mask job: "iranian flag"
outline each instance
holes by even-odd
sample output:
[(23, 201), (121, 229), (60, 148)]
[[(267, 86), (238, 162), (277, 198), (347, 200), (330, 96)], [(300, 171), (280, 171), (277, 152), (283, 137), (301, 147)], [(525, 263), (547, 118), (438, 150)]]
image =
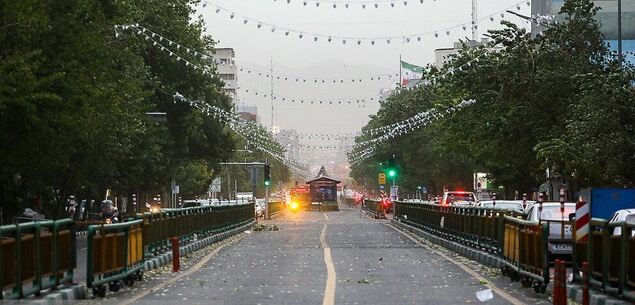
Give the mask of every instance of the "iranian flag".
[(407, 63), (408, 62), (401, 61), (401, 69), (402, 85), (405, 85), (409, 80), (414, 79), (419, 79), (422, 77), (424, 68), (422, 67)]

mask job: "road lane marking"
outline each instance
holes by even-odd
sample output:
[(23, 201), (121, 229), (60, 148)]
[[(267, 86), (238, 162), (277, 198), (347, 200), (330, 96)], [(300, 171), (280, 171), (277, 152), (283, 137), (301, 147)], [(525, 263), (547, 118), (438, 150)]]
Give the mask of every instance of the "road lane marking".
[(151, 293), (155, 292), (170, 284), (172, 284), (183, 277), (188, 276), (197, 271), (206, 264), (213, 257), (222, 249), (227, 246), (232, 245), (248, 235), (242, 235), (224, 244), (220, 245), (207, 255), (201, 260), (186, 271), (177, 273), (172, 276), (166, 281), (155, 286), (149, 288), (145, 290), (140, 293), (135, 295), (128, 299), (118, 304), (122, 305), (128, 305), (146, 296)]
[(455, 260), (441, 252), (429, 246), (422, 243), (410, 235), (398, 229), (392, 225), (388, 226), (405, 236), (414, 242), (418, 245), (427, 249), (433, 252), (442, 257), (449, 262), (451, 262), (459, 267), (478, 280), (482, 283), (488, 283), (484, 285), (514, 305), (524, 305), (525, 303), (517, 299), (508, 293), (493, 285), (492, 285), (490, 281), (466, 266), (462, 263)]
[(330, 248), (326, 241), (326, 232), (327, 228), (328, 216), (325, 214), (326, 221), (321, 232), (320, 239), (321, 244), (324, 249), (324, 259), (327, 269), (327, 277), (325, 290), (324, 294), (323, 305), (333, 305), (334, 303), (336, 284), (336, 275), (334, 265), (332, 260)]

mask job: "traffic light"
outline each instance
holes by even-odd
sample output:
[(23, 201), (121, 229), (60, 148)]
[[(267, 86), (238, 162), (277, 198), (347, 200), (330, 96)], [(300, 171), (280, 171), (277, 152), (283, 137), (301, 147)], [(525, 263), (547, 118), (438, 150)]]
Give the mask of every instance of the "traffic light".
[(397, 176), (397, 172), (395, 159), (394, 155), (389, 159), (388, 166), (388, 176), (393, 178)]
[(271, 183), (270, 166), (271, 165), (265, 164), (264, 167), (264, 184), (265, 186), (269, 186)]

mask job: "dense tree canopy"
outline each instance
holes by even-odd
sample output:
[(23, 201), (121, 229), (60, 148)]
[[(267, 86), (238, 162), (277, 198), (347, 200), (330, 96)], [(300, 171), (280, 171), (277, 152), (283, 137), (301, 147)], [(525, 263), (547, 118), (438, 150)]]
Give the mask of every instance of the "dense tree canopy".
[[(185, 103), (175, 103), (173, 95), (177, 92), (231, 112), (231, 100), (221, 91), (223, 84), (210, 61), (188, 53), (178, 54), (194, 65), (187, 65), (157, 48), (152, 42), (119, 26), (138, 23), (168, 38), (203, 54), (211, 54), (215, 43), (210, 37), (202, 36), (203, 22), (192, 17), (195, 0), (129, 0), (49, 1), (23, 0), (17, 1), (3, 1), (0, 5), (0, 128), (0, 167), (2, 211), (4, 222), (19, 214), (26, 208), (34, 208), (49, 218), (65, 217), (66, 199), (71, 193), (80, 198), (102, 200), (108, 188), (121, 197), (137, 193), (142, 206), (147, 197), (169, 192), (171, 180), (178, 179), (183, 198), (205, 193), (213, 177), (221, 173), (219, 161), (231, 160), (238, 139), (224, 123), (213, 119)], [(156, 122), (147, 112), (167, 112), (167, 122)]]
[(373, 145), (373, 154), (361, 155), (369, 140), (378, 136), (365, 132), (357, 140), (358, 146), (349, 157), (353, 165), (352, 176), (359, 180), (371, 181), (373, 186), (381, 169), (376, 165), (390, 154), (397, 155), (400, 171), (399, 184), (405, 192), (414, 192), (417, 186), (426, 185), (432, 194), (439, 194), (445, 188), (472, 189), (473, 173), (482, 171), (498, 186), (503, 186), (509, 198), (513, 192), (530, 192), (546, 181), (546, 169), (558, 173), (576, 189), (591, 187), (635, 187), (635, 135), (633, 130), (635, 93), (632, 85), (633, 67), (609, 52), (594, 16), (597, 10), (589, 0), (579, 1), (566, 1), (562, 9), (563, 22), (551, 24), (547, 30), (534, 37), (524, 29), (504, 20), (505, 29), (490, 32), (491, 44), (474, 46), (467, 44), (442, 67), (428, 67), (424, 80), (414, 88), (397, 90), (381, 107), (379, 113), (372, 118), (364, 130), (370, 130), (400, 122), (423, 111), (445, 111), (465, 100), (476, 100), (474, 104), (421, 124), (408, 133)]

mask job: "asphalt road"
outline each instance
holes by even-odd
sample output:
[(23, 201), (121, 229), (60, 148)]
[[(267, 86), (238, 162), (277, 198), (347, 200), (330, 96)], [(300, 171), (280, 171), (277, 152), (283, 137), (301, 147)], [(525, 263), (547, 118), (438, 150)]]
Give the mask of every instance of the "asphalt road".
[(343, 208), (338, 212), (288, 212), (279, 219), (262, 221), (254, 229), (223, 241), (182, 259), (180, 272), (173, 273), (169, 266), (147, 273), (144, 280), (131, 288), (126, 288), (90, 302), (104, 304), (335, 304), (454, 304), (481, 303), (476, 293), (491, 291), (492, 298), (483, 302), (487, 304), (551, 304), (548, 294), (535, 294), (532, 289), (523, 289), (519, 283), (512, 283), (497, 270), (485, 267), (417, 237), (402, 233), (390, 225), (389, 221), (371, 219), (356, 209)]

